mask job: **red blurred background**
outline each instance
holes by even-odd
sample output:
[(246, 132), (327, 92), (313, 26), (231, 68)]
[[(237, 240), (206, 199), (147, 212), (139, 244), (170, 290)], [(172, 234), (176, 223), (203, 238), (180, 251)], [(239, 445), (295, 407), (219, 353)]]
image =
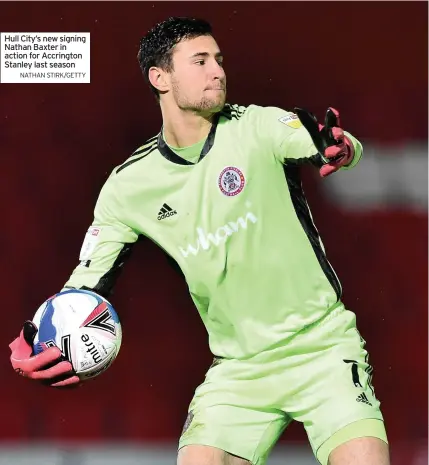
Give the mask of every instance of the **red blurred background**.
[[(228, 78), (228, 99), (231, 103), (306, 107), (321, 117), (329, 104), (340, 109), (343, 125), (366, 145), (380, 147), (380, 157), (389, 157), (389, 148), (399, 148), (402, 161), (407, 158), (409, 145), (427, 146), (427, 2), (218, 2), (121, 2), (4, 2), (0, 4), (0, 30), (4, 32), (91, 32), (91, 84), (4, 84), (0, 86), (1, 234), (1, 268), (3, 318), (0, 396), (3, 400), (0, 439), (17, 441), (62, 439), (99, 440), (177, 441), (193, 393), (211, 362), (206, 333), (190, 300), (184, 283), (167, 264), (162, 253), (148, 240), (137, 247), (117, 284), (112, 301), (121, 316), (124, 332), (123, 346), (116, 362), (104, 375), (75, 392), (59, 392), (34, 385), (16, 376), (10, 367), (8, 344), (17, 334), (24, 319), (30, 318), (44, 299), (60, 289), (77, 263), (79, 251), (99, 190), (111, 169), (161, 128), (160, 112), (141, 75), (136, 58), (140, 38), (156, 22), (172, 15), (193, 15), (209, 20), (226, 59), (225, 66)], [(408, 460), (421, 442), (427, 443), (427, 292), (427, 211), (389, 202), (363, 208), (342, 208), (324, 188), (324, 183), (314, 171), (306, 171), (304, 187), (330, 259), (343, 283), (345, 304), (355, 312), (375, 370), (373, 381), (384, 412), (393, 451), (406, 447)], [(294, 424), (284, 435), (283, 442), (307, 440), (301, 425)], [(422, 153), (421, 168), (427, 170), (427, 153)], [(366, 179), (363, 175), (358, 187), (366, 192)], [(398, 167), (393, 185), (400, 182), (402, 173)]]

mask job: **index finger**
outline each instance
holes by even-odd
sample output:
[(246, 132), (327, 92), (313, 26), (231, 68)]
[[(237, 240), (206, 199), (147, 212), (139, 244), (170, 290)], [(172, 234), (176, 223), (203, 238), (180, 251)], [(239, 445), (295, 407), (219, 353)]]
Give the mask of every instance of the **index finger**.
[(294, 111), (297, 115), (303, 125), (309, 133), (312, 139), (315, 146), (319, 153), (323, 154), (324, 148), (323, 140), (319, 130), (319, 125), (315, 117), (311, 113), (306, 110), (299, 108), (294, 108)]
[(60, 359), (62, 355), (61, 351), (56, 347), (51, 347), (36, 355), (26, 358), (22, 359), (18, 359), (11, 355), (11, 360), (14, 366), (21, 369), (25, 373), (36, 371), (51, 364), (56, 360)]

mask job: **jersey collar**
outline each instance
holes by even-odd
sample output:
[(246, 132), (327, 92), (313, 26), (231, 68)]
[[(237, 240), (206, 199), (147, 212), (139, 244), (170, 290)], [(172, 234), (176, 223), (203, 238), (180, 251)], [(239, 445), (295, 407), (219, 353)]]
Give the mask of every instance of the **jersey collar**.
[[(231, 119), (231, 115), (229, 111), (229, 107), (225, 107), (225, 108), (216, 114), (213, 119), (213, 123), (209, 133), (200, 154), (199, 158), (197, 162), (198, 163), (205, 157), (213, 146), (218, 123), (221, 116), (225, 116), (226, 118)], [(158, 136), (158, 149), (162, 156), (168, 160), (174, 163), (182, 165), (194, 165), (197, 163), (193, 163), (179, 156), (173, 151), (170, 148), (165, 141), (163, 137), (163, 131), (161, 130)]]

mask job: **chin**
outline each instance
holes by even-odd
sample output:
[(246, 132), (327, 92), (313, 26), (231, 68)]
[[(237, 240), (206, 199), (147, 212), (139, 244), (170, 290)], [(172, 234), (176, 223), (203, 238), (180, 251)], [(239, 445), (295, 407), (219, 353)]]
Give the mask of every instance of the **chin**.
[(226, 100), (223, 96), (222, 98), (217, 99), (210, 102), (210, 111), (214, 113), (218, 112), (223, 109)]
[(205, 98), (198, 102), (192, 105), (187, 105), (186, 109), (192, 110), (202, 114), (213, 114), (218, 112), (222, 110), (225, 104), (226, 99), (224, 94), (216, 98), (209, 99)]
[(218, 102), (217, 104), (213, 105), (212, 109), (211, 109), (213, 113), (214, 113), (218, 112), (222, 110), (225, 104), (225, 103), (224, 99), (222, 102)]

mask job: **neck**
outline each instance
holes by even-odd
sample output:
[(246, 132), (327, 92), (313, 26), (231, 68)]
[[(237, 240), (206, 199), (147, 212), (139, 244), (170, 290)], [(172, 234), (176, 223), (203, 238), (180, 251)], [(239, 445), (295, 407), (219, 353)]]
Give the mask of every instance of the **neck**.
[(163, 135), (167, 144), (178, 148), (190, 146), (199, 142), (208, 136), (211, 128), (214, 114), (202, 115), (195, 112), (181, 110), (179, 107), (167, 110), (161, 106), (163, 121)]

